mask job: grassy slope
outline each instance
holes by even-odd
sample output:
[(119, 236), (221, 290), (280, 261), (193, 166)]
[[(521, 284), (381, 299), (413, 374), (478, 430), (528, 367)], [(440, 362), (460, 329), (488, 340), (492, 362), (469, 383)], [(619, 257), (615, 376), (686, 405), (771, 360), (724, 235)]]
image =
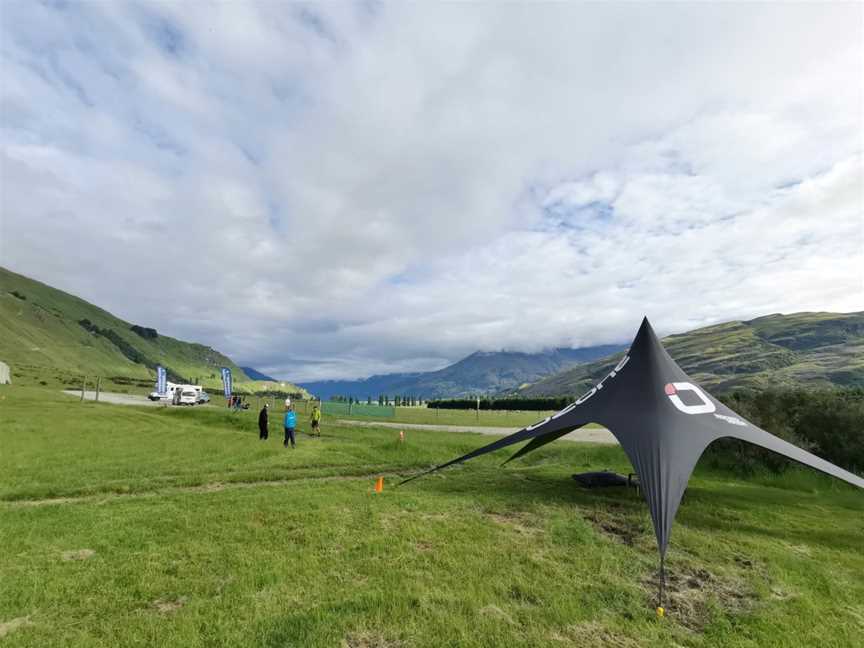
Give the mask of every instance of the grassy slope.
[[(671, 355), (689, 375), (703, 385), (720, 393), (737, 388), (765, 388), (771, 386), (805, 386), (809, 388), (864, 385), (864, 313), (798, 313), (789, 315), (772, 315), (745, 322), (730, 322), (664, 338), (664, 345)], [(518, 394), (526, 396), (581, 394), (606, 375), (618, 360), (620, 354), (608, 359), (577, 367), (540, 381), (521, 390)]]
[[(39, 379), (73, 379), (77, 382), (81, 374), (148, 379), (155, 379), (155, 371), (142, 364), (136, 364), (123, 355), (115, 345), (104, 337), (92, 334), (77, 323), (84, 318), (104, 329), (110, 329), (154, 363), (162, 364), (178, 375), (191, 379), (199, 377), (205, 385), (216, 387), (221, 384), (219, 369), (224, 366), (230, 368), (240, 388), (252, 388), (254, 383), (238, 379), (245, 375), (228, 357), (204, 345), (184, 342), (161, 334), (153, 340), (143, 338), (130, 330), (130, 324), (81, 299), (41, 283), (0, 268), (0, 349), (0, 359), (11, 366), (14, 375), (29, 382)], [(13, 295), (13, 291), (25, 296), (23, 300)]]
[[(5, 637), (4, 646), (116, 645), (251, 646), (513, 646), (800, 646), (852, 646), (864, 630), (863, 499), (861, 493), (816, 474), (796, 470), (779, 479), (742, 482), (701, 467), (691, 483), (674, 528), (669, 559), (672, 602), (668, 619), (658, 623), (651, 609), (656, 552), (646, 507), (634, 494), (620, 490), (590, 492), (576, 489), (568, 476), (574, 467), (628, 469), (621, 449), (558, 443), (503, 471), (496, 456), (396, 489), (389, 478), (382, 496), (370, 493), (374, 475), (409, 472), (488, 441), (475, 435), (412, 432), (406, 445), (396, 444), (393, 430), (337, 429), (318, 441), (301, 435), (297, 451), (283, 450), (277, 439), (258, 442), (253, 413), (231, 414), (219, 408), (163, 410), (80, 403), (47, 390), (0, 386), (0, 624), (25, 616), (30, 621)], [(23, 506), (20, 499), (90, 494), (93, 498), (42, 506)], [(87, 560), (63, 560), (63, 553), (87, 548), (96, 552)]]

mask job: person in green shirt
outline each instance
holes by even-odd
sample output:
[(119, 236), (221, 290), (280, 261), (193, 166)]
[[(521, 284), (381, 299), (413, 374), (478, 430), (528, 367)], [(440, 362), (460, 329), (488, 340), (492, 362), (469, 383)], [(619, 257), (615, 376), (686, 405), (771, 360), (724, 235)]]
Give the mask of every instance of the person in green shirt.
[(311, 418), (311, 434), (315, 434), (320, 438), (320, 431), (321, 411), (317, 405), (313, 407)]

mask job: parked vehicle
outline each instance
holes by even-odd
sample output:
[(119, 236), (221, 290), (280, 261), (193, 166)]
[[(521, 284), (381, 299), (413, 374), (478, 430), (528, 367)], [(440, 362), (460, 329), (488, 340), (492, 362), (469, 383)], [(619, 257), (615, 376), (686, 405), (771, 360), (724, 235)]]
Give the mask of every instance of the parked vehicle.
[(166, 386), (166, 391), (164, 394), (160, 394), (156, 391), (151, 392), (147, 397), (152, 401), (159, 401), (159, 400), (172, 402), (174, 399), (174, 392), (179, 386), (173, 383), (168, 382)]
[(195, 406), (198, 402), (198, 392), (193, 389), (184, 388), (181, 392), (178, 404), (181, 405), (188, 405)]
[(209, 395), (206, 391), (201, 390), (198, 395), (198, 403), (200, 404), (204, 404), (209, 403), (210, 399)]
[[(177, 405), (189, 404), (193, 405), (202, 402), (209, 402), (209, 396), (203, 391), (203, 387), (199, 385), (177, 384), (169, 382), (166, 387), (166, 391), (163, 395), (155, 391), (151, 392), (147, 397), (152, 401), (165, 401)], [(188, 398), (192, 398), (194, 402), (188, 402)], [(191, 397), (186, 394), (191, 393)]]

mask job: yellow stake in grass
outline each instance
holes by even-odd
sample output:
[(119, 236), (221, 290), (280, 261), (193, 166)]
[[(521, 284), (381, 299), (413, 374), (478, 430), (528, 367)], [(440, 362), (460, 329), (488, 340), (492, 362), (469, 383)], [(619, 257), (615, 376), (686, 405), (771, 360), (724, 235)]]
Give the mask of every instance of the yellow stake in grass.
[(662, 619), (665, 615), (665, 609), (662, 607), (657, 607), (656, 609), (657, 617)]

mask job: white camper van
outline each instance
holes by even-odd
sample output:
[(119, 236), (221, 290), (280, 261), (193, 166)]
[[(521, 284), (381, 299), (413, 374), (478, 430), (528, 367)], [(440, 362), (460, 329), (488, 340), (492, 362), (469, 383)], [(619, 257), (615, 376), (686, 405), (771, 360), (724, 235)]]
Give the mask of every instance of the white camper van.
[[(149, 394), (148, 398), (153, 401), (162, 401), (171, 403), (177, 405), (196, 405), (201, 399), (201, 395), (203, 392), (203, 387), (199, 385), (185, 385), (168, 382), (166, 386), (166, 392), (160, 395), (158, 392), (154, 391)], [(191, 392), (192, 396), (188, 396), (187, 392)]]
[(172, 402), (174, 399), (174, 393), (175, 389), (180, 386), (170, 382), (166, 382), (166, 391), (164, 394), (160, 394), (156, 391), (151, 392), (147, 397), (152, 401), (165, 401)]
[(183, 385), (180, 390), (179, 405), (189, 405), (193, 406), (198, 403), (199, 393), (193, 386), (187, 385)]

